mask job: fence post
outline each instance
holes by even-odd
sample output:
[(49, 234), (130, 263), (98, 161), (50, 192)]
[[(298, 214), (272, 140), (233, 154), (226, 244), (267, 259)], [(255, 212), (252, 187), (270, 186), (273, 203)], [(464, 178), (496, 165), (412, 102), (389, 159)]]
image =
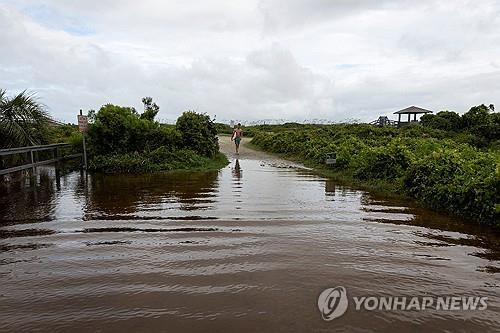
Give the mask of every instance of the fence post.
[(36, 169), (35, 166), (34, 155), (33, 150), (30, 150), (31, 161), (32, 165), (32, 176), (35, 176)]
[(59, 165), (59, 154), (58, 147), (55, 147), (53, 153), (54, 159), (56, 159), (56, 169), (58, 169)]
[(60, 182), (60, 166), (61, 164), (59, 160), (59, 149), (57, 146), (54, 150), (54, 159), (56, 159), (55, 168), (56, 186), (57, 190), (59, 190), (61, 189)]
[(87, 160), (86, 143), (86, 137), (85, 133), (81, 134), (83, 135), (83, 151), (84, 167), (86, 171), (87, 169)]
[[(86, 143), (86, 129), (84, 130), (80, 129), (81, 133), (82, 131), (83, 141), (83, 155), (84, 169), (87, 170), (87, 160)], [(83, 116), (83, 113), (81, 109), (80, 110), (80, 116)]]
[[(3, 169), (4, 167), (3, 156), (0, 156), (0, 169)], [(0, 182), (4, 183), (3, 182), (4, 180), (4, 176), (2, 175), (0, 175)]]

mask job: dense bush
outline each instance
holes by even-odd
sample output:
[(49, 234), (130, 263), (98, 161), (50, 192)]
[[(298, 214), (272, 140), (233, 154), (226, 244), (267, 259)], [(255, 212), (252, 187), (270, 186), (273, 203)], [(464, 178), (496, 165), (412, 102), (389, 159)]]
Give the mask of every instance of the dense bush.
[(217, 129), (214, 122), (210, 118), (208, 115), (196, 113), (197, 112), (189, 111), (184, 113), (177, 119), (176, 128), (181, 133), (181, 142), (182, 146), (187, 147), (201, 154), (201, 155), (210, 157), (215, 156), (219, 150), (217, 135)]
[(82, 134), (80, 133), (77, 125), (69, 124), (64, 124), (62, 125), (50, 126), (48, 132), (48, 143), (71, 143), (70, 153), (81, 153), (83, 150), (82, 138)]
[(421, 118), (421, 122), (423, 126), (448, 131), (459, 131), (462, 127), (462, 121), (460, 116), (458, 113), (451, 111), (440, 111), (436, 115), (430, 114), (423, 115)]
[(216, 127), (218, 133), (221, 134), (226, 134), (231, 135), (233, 131), (233, 129), (230, 125), (222, 123), (215, 123), (215, 127)]
[(110, 104), (104, 105), (97, 113), (93, 113), (91, 118), (93, 122), (90, 126), (88, 134), (89, 141), (90, 169), (106, 172), (146, 172), (162, 170), (193, 168), (198, 168), (204, 165), (208, 166), (210, 159), (215, 159), (220, 162), (219, 150), (216, 127), (207, 115), (190, 112), (185, 112), (177, 121), (176, 125), (163, 125), (153, 120), (160, 108), (149, 98), (143, 98), (144, 112), (140, 114), (133, 108), (117, 106)]
[(491, 154), (479, 152), (466, 145), (462, 145), (454, 149), (445, 149), (441, 148), (415, 161), (410, 167), (404, 178), (405, 189), (410, 194), (436, 208), (445, 209), (455, 212), (459, 212), (470, 216), (480, 221), (493, 221), (495, 214), (495, 205), (498, 201), (500, 180), (495, 171), (497, 167), (497, 162)]
[(357, 178), (365, 180), (376, 179), (383, 179), (393, 181), (404, 176), (405, 173), (414, 158), (411, 148), (402, 141), (400, 139), (391, 141), (389, 145), (375, 146), (376, 147), (369, 146), (362, 149), (355, 160), (351, 161), (351, 164), (354, 168), (354, 174)]
[(89, 146), (93, 154), (100, 155), (113, 153), (120, 154), (135, 152), (141, 152), (158, 148), (159, 146), (156, 140), (159, 136), (163, 142), (169, 139), (161, 136), (160, 124), (147, 119), (141, 119), (135, 110), (131, 108), (107, 104), (100, 109), (96, 115), (95, 121), (90, 127), (88, 135), (89, 137)]
[[(465, 113), (461, 116), (457, 113), (449, 111), (440, 111), (436, 115), (428, 114), (421, 117), (421, 122), (424, 127), (452, 132), (456, 133), (457, 141), (470, 144), (477, 147), (482, 148), (486, 147), (496, 141), (500, 140), (500, 114), (494, 111), (494, 105), (487, 106), (483, 104), (481, 105), (472, 107), (469, 111)], [(453, 136), (453, 134), (448, 133), (449, 136)]]
[(395, 191), (405, 193), (418, 199), (435, 208), (443, 209), (471, 217), (480, 222), (500, 225), (498, 211), (498, 205), (500, 192), (499, 171), (500, 154), (496, 152), (486, 152), (454, 140), (456, 136), (442, 130), (426, 128), (422, 126), (413, 126), (400, 129), (392, 128), (379, 128), (368, 125), (352, 124), (354, 125), (323, 125), (313, 128), (300, 126), (293, 130), (274, 130), (270, 132), (259, 132), (251, 142), (267, 151), (285, 154), (302, 160), (312, 165), (323, 166), (326, 153), (335, 151), (337, 155), (336, 171), (341, 172), (344, 176), (378, 184), (382, 181)]

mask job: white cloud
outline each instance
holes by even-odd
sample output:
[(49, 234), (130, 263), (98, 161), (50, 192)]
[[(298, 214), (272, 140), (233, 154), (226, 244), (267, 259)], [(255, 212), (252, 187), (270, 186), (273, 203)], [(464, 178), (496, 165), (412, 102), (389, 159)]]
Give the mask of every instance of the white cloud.
[(215, 115), (220, 119), (241, 119), (284, 118), (296, 120), (314, 118), (371, 120), (378, 116), (413, 104), (432, 109), (454, 109), (461, 112), (476, 104), (496, 102), (500, 96), (500, 6), (498, 1), (444, 1), (290, 0), (284, 6), (282, 1), (192, 1), (172, 2), (145, 0), (139, 2), (130, 0), (124, 1), (0, 0), (0, 87), (13, 93), (27, 88), (36, 91), (55, 118), (73, 122), (78, 109), (96, 109), (108, 102), (139, 107), (141, 96), (152, 96), (161, 107), (159, 118), (175, 119), (183, 110), (193, 109)]

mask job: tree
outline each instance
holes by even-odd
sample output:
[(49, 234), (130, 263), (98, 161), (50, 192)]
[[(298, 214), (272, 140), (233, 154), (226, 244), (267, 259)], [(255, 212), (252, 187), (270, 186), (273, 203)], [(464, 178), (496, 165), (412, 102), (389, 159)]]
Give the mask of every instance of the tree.
[(427, 114), (421, 117), (421, 122), (423, 126), (429, 127), (442, 130), (451, 131), (459, 131), (461, 127), (461, 119), (459, 114), (455, 112), (451, 111), (441, 111), (436, 114), (437, 115)]
[(193, 111), (186, 111), (177, 119), (176, 128), (181, 134), (182, 148), (186, 148), (191, 149), (205, 156), (212, 157), (219, 151), (219, 147), (217, 135), (217, 129), (215, 124), (207, 114), (200, 114)]
[(490, 108), (483, 104), (481, 105), (472, 107), (469, 111), (462, 116), (462, 121), (464, 128), (472, 130), (478, 132), (478, 133), (487, 126), (490, 121), (489, 117), (490, 113)]
[[(92, 112), (94, 121), (92, 122), (88, 133), (90, 154), (102, 155), (113, 154), (141, 153), (163, 147), (168, 150), (176, 150), (177, 146), (180, 141), (180, 135), (174, 127), (170, 126), (165, 126), (151, 120), (143, 117), (144, 114), (139, 115), (134, 108), (115, 105), (111, 104), (103, 105), (97, 112)], [(150, 114), (154, 119), (154, 105)]]
[(159, 106), (155, 103), (153, 101), (152, 97), (143, 97), (142, 101), (144, 105), (144, 111), (139, 118), (154, 121), (154, 119), (158, 113), (159, 111)]
[(96, 112), (94, 109), (90, 109), (92, 110), (89, 110), (87, 114), (88, 116), (88, 121), (89, 123), (93, 123), (95, 122), (97, 113)]
[(496, 140), (500, 140), (500, 125), (498, 113), (492, 112), (494, 110), (494, 106), (492, 104), (488, 107), (483, 104), (481, 105), (472, 107), (469, 111), (462, 116), (462, 122), (465, 129), (471, 133), (476, 136), (484, 139), (486, 144)]
[(103, 154), (108, 154), (113, 153), (117, 154), (131, 152), (142, 152), (147, 146), (147, 137), (156, 124), (140, 118), (133, 108), (127, 107), (123, 107), (111, 104), (107, 104), (102, 106), (95, 116), (95, 120), (91, 126), (88, 133), (89, 137), (89, 143), (92, 153)]
[(49, 118), (48, 114), (44, 109), (43, 105), (38, 102), (34, 93), (28, 93), (26, 90), (11, 98), (6, 96), (6, 91), (0, 89), (0, 147), (5, 148), (34, 145), (45, 143), (48, 131)]

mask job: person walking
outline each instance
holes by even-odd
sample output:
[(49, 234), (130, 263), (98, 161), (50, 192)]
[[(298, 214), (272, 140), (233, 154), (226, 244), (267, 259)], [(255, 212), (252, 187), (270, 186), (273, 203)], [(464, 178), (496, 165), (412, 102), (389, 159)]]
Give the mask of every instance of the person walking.
[(232, 136), (231, 137), (231, 141), (233, 141), (234, 139), (235, 145), (236, 154), (239, 154), (239, 148), (241, 141), (243, 133), (242, 128), (241, 130), (241, 125), (242, 124), (238, 123), (233, 130)]

